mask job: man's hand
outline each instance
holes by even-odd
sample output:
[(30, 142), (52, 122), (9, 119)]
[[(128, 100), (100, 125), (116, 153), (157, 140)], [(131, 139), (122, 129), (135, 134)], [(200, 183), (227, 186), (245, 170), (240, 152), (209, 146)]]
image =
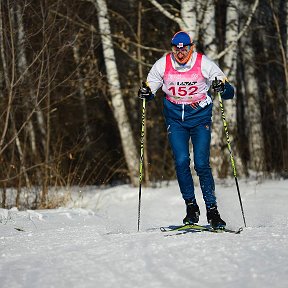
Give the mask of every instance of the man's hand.
[(142, 83), (142, 87), (139, 88), (138, 92), (138, 96), (141, 100), (142, 99), (150, 100), (153, 95), (152, 96), (152, 92), (149, 86), (144, 82)]
[(224, 87), (224, 83), (220, 80), (217, 79), (217, 77), (214, 78), (216, 79), (212, 81), (212, 89), (217, 92), (223, 93), (225, 89)]

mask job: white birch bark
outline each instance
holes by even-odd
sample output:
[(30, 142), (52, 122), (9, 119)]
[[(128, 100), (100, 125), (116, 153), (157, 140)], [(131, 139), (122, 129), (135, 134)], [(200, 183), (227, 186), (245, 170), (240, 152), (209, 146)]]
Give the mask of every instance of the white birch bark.
[(113, 109), (113, 113), (117, 123), (120, 134), (123, 149), (130, 176), (131, 182), (135, 187), (138, 183), (138, 162), (139, 164), (136, 148), (133, 137), (132, 132), (131, 126), (128, 119), (127, 113), (124, 102), (120, 87), (120, 83), (119, 78), (113, 46), (111, 34), (110, 25), (108, 18), (108, 12), (106, 2), (105, 0), (90, 0), (95, 6), (97, 10), (99, 26), (101, 36), (104, 58), (111, 99)]
[[(198, 3), (199, 19), (199, 25), (202, 25), (201, 31), (205, 31), (204, 41), (202, 44), (206, 47), (205, 52), (209, 58), (214, 58), (217, 53), (217, 48), (214, 42), (216, 36), (215, 9), (215, 5), (209, 0), (205, 2)], [(222, 153), (221, 149), (223, 145), (223, 139), (222, 135), (223, 127), (221, 118), (221, 114), (218, 105), (217, 107), (218, 102), (214, 100), (213, 113), (213, 119), (211, 137), (210, 160), (212, 172), (215, 178), (222, 174)]]
[(259, 172), (260, 171), (265, 171), (265, 160), (264, 143), (262, 126), (261, 122), (261, 112), (259, 94), (258, 87), (255, 76), (254, 60), (254, 54), (253, 50), (251, 46), (252, 41), (250, 32), (246, 37), (241, 39), (243, 52), (243, 58), (245, 73), (245, 81), (243, 81), (245, 88), (245, 93), (244, 95), (247, 99), (247, 108), (248, 136), (250, 157), (248, 167), (252, 170)]
[[(233, 100), (229, 100), (224, 102), (225, 112), (228, 125), (230, 136), (230, 140), (232, 144), (232, 147), (238, 173), (241, 174), (243, 173), (243, 164), (241, 159), (237, 150), (237, 146), (234, 140), (237, 132), (237, 110), (236, 105), (237, 101), (236, 80), (237, 56), (237, 47), (239, 47), (235, 45), (224, 55), (224, 64), (223, 71), (228, 78), (230, 83), (234, 86), (235, 90), (235, 96)], [(238, 10), (239, 0), (230, 0), (227, 7), (226, 42), (225, 46), (229, 46), (232, 43), (237, 39), (238, 33)], [(226, 160), (222, 156), (223, 161), (227, 162), (227, 158), (230, 166), (229, 153), (225, 148), (225, 154)]]
[[(236, 9), (237, 0), (230, 0), (227, 8), (226, 41), (225, 46), (229, 46), (233, 42), (234, 42), (237, 37), (238, 33), (238, 13)], [(235, 87), (236, 81), (237, 47), (236, 44), (233, 48), (228, 51), (224, 56), (224, 64), (223, 71), (228, 78), (230, 83)], [(236, 126), (236, 98), (232, 101), (225, 101), (225, 112), (230, 124), (231, 130), (234, 130)], [(235, 96), (238, 94), (235, 92)]]
[[(217, 55), (213, 60), (217, 60), (229, 53), (224, 61), (225, 63), (224, 72), (228, 73), (229, 81), (233, 84), (235, 84), (235, 73), (232, 68), (231, 73), (229, 67), (236, 67), (236, 58), (233, 63), (233, 59), (235, 56), (235, 50), (238, 42), (244, 34), (248, 28), (251, 22), (253, 16), (259, 3), (259, 0), (255, 0), (254, 4), (248, 12), (250, 12), (245, 24), (239, 34), (236, 28), (236, 23), (233, 19), (238, 19), (235, 13), (235, 7), (239, 7), (239, 1), (232, 0), (227, 9), (227, 23), (228, 25), (226, 33), (226, 48)], [(215, 108), (214, 106), (213, 125), (213, 129), (211, 150), (212, 168), (215, 174), (215, 170), (218, 170), (218, 176), (221, 172), (224, 163), (223, 160), (227, 161), (227, 152), (225, 158), (221, 156), (223, 156), (221, 150), (221, 146), (223, 146), (223, 141), (226, 142), (225, 137), (218, 137), (218, 131), (223, 131), (222, 122), (220, 119), (220, 115), (219, 108)], [(231, 140), (233, 141), (233, 136), (236, 126), (236, 106), (234, 109), (233, 105), (236, 105), (236, 99), (230, 101), (229, 100), (224, 102), (228, 123), (228, 127), (230, 134)], [(236, 147), (232, 144), (232, 148), (236, 153), (235, 158), (237, 169), (240, 174), (243, 170), (243, 165), (239, 156), (238, 158)]]
[(183, 28), (186, 32), (188, 32), (192, 39), (195, 39), (196, 35), (197, 20), (196, 9), (196, 5), (195, 1), (187, 0), (181, 0), (181, 17), (185, 25)]
[[(226, 46), (228, 46), (232, 43), (234, 42), (238, 35), (238, 21), (237, 0), (230, 0), (230, 1), (227, 8), (227, 12), (226, 35)], [(223, 71), (229, 79), (229, 82), (233, 85), (237, 84), (236, 83), (236, 71), (237, 49), (236, 44), (233, 48), (233, 49), (228, 50), (224, 57), (224, 64)]]
[(250, 25), (252, 20), (252, 18), (258, 6), (260, 0), (255, 0), (254, 4), (253, 5), (249, 11), (251, 10), (251, 11), (247, 19), (245, 24), (242, 29), (238, 34), (234, 41), (229, 44), (229, 46), (228, 46), (216, 56), (214, 60), (216, 60), (222, 58), (230, 49), (234, 49), (232, 48), (237, 45), (237, 43), (244, 34)]
[(205, 53), (208, 57), (213, 59), (217, 54), (217, 47), (215, 41), (216, 34), (215, 21), (215, 5), (212, 0), (201, 1), (200, 7), (201, 7), (199, 12), (201, 16), (201, 17), (198, 22), (199, 27), (198, 30), (199, 30), (201, 25), (201, 31), (205, 31), (205, 35), (203, 37), (203, 44), (205, 48)]

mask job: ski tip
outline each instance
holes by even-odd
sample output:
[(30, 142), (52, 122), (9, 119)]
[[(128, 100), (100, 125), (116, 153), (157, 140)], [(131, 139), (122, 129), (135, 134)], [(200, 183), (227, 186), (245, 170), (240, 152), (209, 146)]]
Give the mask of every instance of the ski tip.
[(15, 227), (14, 228), (14, 229), (21, 232), (25, 232), (26, 231), (21, 228)]
[(236, 234), (240, 234), (243, 230), (243, 227), (240, 227), (237, 232)]
[(222, 231), (236, 234), (240, 234), (243, 230), (243, 229), (241, 226), (240, 228), (236, 230), (233, 230), (227, 229), (226, 228)]

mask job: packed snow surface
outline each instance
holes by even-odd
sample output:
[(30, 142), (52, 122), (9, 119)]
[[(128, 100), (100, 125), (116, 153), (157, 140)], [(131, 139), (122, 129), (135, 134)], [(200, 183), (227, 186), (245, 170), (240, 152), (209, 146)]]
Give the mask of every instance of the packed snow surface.
[[(19, 211), (15, 209), (0, 209), (0, 288), (25, 287), (29, 288), (62, 287), (100, 288), (111, 287), (116, 288), (176, 287), (239, 288), (288, 287), (288, 180), (247, 181), (241, 180), (239, 184), (247, 226), (241, 234), (198, 232), (161, 232), (158, 227), (181, 224), (182, 220), (185, 215), (185, 207), (176, 182), (154, 188), (142, 188), (140, 232), (137, 232), (138, 206), (138, 188), (132, 188), (127, 185), (108, 188), (87, 187), (81, 190), (76, 187), (71, 188), (72, 201), (65, 207), (52, 210), (33, 210)], [(217, 184), (217, 195), (219, 210), (229, 229), (236, 229), (244, 225), (235, 184), (232, 180)], [(206, 225), (206, 215), (201, 193), (197, 186), (196, 195), (201, 212), (200, 224)]]

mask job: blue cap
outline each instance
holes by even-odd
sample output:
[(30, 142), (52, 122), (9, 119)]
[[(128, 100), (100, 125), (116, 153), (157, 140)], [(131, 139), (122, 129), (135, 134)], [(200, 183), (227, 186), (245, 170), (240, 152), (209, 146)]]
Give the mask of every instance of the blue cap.
[(178, 31), (173, 37), (171, 41), (171, 45), (174, 45), (178, 47), (179, 48), (192, 44), (192, 41), (188, 33), (187, 33), (183, 31)]

